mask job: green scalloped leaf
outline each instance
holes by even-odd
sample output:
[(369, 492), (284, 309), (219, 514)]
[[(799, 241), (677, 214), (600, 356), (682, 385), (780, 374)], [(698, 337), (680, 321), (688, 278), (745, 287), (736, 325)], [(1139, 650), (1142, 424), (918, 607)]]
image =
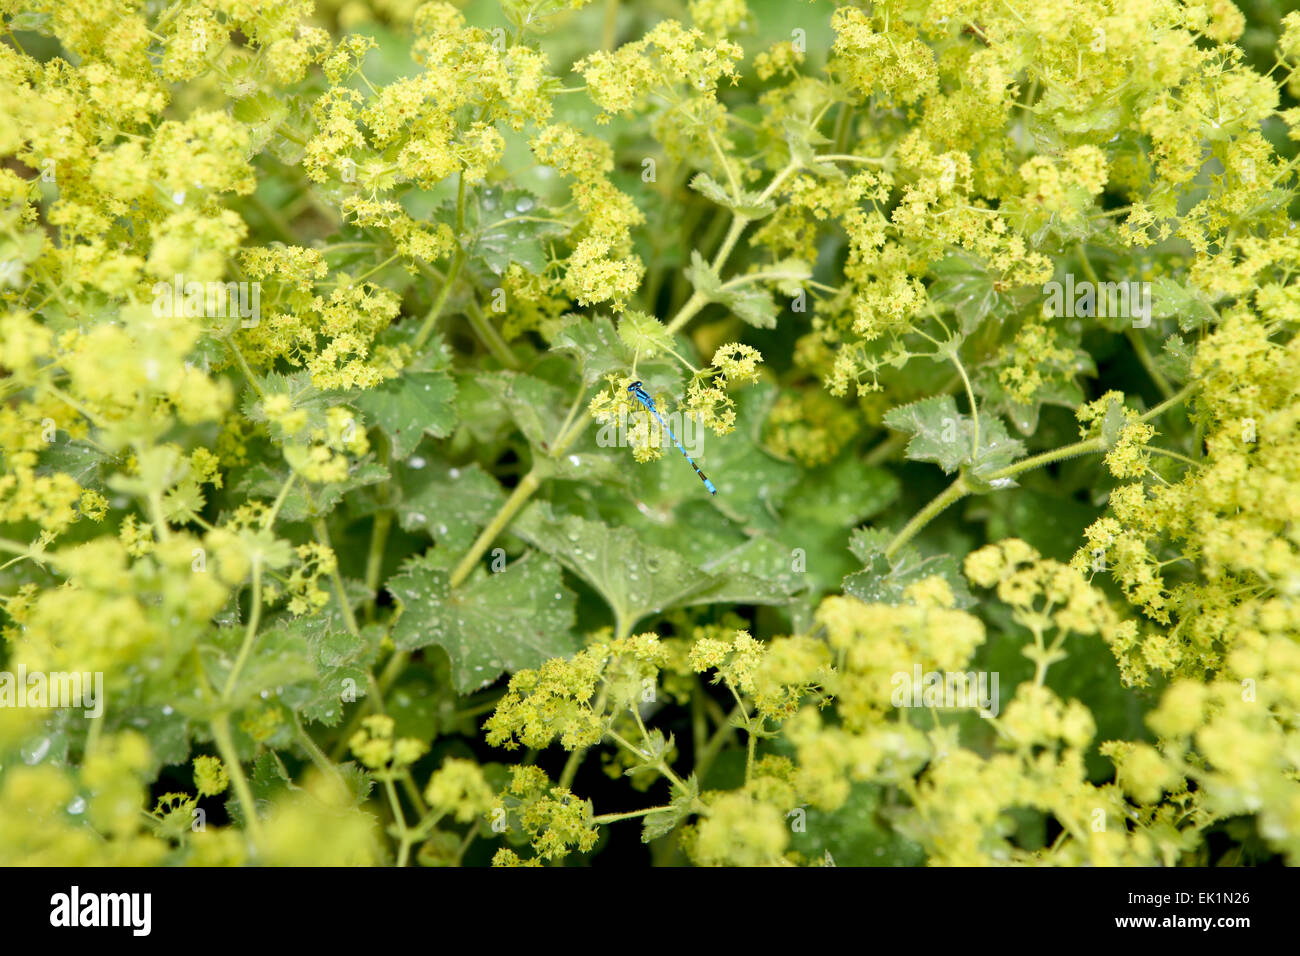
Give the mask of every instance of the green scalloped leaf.
[(413, 558), (385, 586), (400, 608), (391, 633), (396, 646), (407, 651), (434, 645), (444, 648), (451, 662), (454, 686), (462, 694), (494, 682), (502, 673), (537, 667), (549, 658), (570, 656), (579, 646), (573, 634), (575, 595), (563, 585), (559, 566), (543, 555), (531, 554), (512, 562), (499, 573), (476, 572), (464, 585), (452, 591), (448, 573), (429, 555)]
[(403, 458), (412, 453), (424, 434), (439, 438), (449, 436), (457, 424), (455, 401), (457, 388), (455, 381), (444, 372), (407, 372), (376, 387), (360, 392), (352, 402), (382, 430), (389, 440), (394, 457)]
[(1024, 445), (1009, 436), (1005, 426), (999, 419), (983, 414), (979, 416), (979, 450), (974, 449), (974, 419), (958, 412), (954, 396), (943, 394), (891, 409), (883, 416), (886, 426), (912, 435), (904, 453), (911, 460), (935, 462), (947, 473), (952, 473), (963, 467), (970, 467), (974, 476), (978, 477), (1006, 466), (1024, 453)]

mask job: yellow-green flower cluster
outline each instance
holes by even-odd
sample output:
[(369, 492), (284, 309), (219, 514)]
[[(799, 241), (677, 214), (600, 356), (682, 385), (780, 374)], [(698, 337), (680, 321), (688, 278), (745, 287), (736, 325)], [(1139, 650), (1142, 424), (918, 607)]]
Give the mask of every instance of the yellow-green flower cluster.
[[(512, 780), (498, 805), (503, 811), (507, 809), (519, 822), (539, 857), (550, 860), (561, 857), (574, 850), (585, 852), (594, 848), (599, 833), (592, 821), (591, 801), (579, 800), (567, 788), (552, 786), (547, 776), (539, 767), (522, 765), (512, 768)], [(510, 858), (504, 858), (500, 865), (505, 865)]]
[(780, 721), (790, 716), (802, 700), (827, 676), (830, 655), (824, 643), (813, 638), (799, 637), (780, 638), (768, 643), (758, 641), (742, 630), (720, 637), (699, 636), (690, 647), (688, 662), (696, 672), (716, 671), (712, 681), (725, 683), (735, 695), (750, 698), (759, 717)]
[(511, 678), (507, 692), (485, 725), (488, 743), (512, 750), (522, 745), (540, 750), (557, 739), (564, 749), (576, 750), (592, 746), (602, 740), (611, 714), (639, 701), (646, 682), (654, 683), (660, 670), (668, 661), (668, 652), (652, 633), (607, 642), (597, 641), (568, 659), (551, 659), (536, 670), (520, 670)]
[(453, 817), (458, 823), (470, 823), (488, 813), (495, 804), (496, 795), (485, 778), (479, 765), (470, 760), (452, 757), (445, 760), (440, 768), (431, 775), (425, 791), (425, 798), (431, 810)]
[(349, 747), (362, 764), (373, 771), (384, 773), (402, 770), (417, 761), (427, 750), (427, 744), (413, 738), (394, 738), (395, 721), (387, 715), (371, 715), (363, 720), (361, 729), (356, 732), (349, 741)]
[(944, 583), (928, 593), (919, 581), (908, 594), (915, 603), (899, 605), (869, 604), (849, 595), (824, 598), (816, 613), (817, 623), (824, 628), (837, 670), (827, 682), (827, 690), (838, 699), (841, 716), (849, 728), (862, 728), (877, 721), (892, 705), (894, 673), (911, 673), (918, 663), (924, 671), (963, 671), (975, 649), (985, 641), (984, 625), (975, 616), (952, 607), (953, 595)]
[(227, 770), (218, 757), (207, 756), (199, 756), (194, 759), (194, 781), (197, 792), (202, 796), (210, 796), (219, 794), (225, 791), (229, 784), (229, 776)]

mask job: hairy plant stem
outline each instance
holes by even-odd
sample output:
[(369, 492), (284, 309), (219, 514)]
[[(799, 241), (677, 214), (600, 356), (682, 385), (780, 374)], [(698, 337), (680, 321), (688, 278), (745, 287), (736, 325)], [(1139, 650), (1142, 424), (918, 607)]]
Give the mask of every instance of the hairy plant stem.
[(657, 812), (675, 810), (673, 806), (662, 806), (621, 813), (614, 813), (599, 815), (592, 818), (591, 823), (601, 825), (628, 819), (642, 817)]
[(884, 551), (884, 555), (887, 559), (891, 558), (932, 520), (948, 507), (967, 494), (970, 489), (966, 486), (963, 476), (959, 476), (950, 486), (932, 500), (905, 525), (894, 537)]

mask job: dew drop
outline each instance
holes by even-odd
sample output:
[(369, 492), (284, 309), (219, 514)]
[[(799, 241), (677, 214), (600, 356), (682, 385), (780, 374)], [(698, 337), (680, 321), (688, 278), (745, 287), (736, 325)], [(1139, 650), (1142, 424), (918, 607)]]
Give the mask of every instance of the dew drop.
[(48, 756), (51, 748), (51, 740), (47, 737), (43, 737), (36, 741), (23, 746), (20, 751), (23, 761), (28, 765), (38, 764)]

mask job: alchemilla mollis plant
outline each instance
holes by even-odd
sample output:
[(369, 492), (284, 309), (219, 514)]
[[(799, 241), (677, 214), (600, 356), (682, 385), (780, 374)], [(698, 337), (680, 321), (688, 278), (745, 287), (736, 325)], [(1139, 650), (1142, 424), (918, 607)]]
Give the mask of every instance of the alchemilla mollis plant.
[(658, 1), (0, 0), (0, 860), (7, 864), (750, 865), (1241, 864), (1300, 861), (1300, 239), (1296, 227), (1300, 17), (1284, 0), (664, 0)]

